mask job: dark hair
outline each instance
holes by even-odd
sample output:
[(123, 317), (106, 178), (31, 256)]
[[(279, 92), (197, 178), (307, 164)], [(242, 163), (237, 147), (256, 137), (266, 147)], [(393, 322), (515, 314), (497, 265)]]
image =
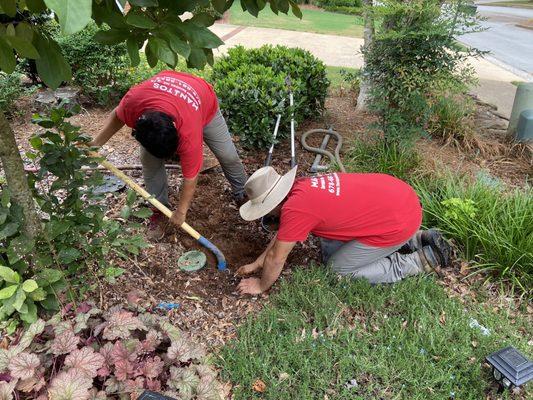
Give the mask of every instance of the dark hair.
[(132, 132), (132, 135), (149, 153), (158, 158), (170, 158), (175, 154), (178, 146), (178, 138), (177, 131), (174, 125), (173, 120), (170, 116), (162, 112), (154, 111), (149, 111), (142, 114), (138, 119)]

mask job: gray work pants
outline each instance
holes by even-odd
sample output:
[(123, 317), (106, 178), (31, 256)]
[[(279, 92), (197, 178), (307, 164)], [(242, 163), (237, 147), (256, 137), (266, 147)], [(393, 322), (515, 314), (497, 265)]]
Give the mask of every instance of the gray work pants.
[[(341, 275), (356, 278), (366, 278), (371, 284), (384, 283), (394, 283), (408, 276), (415, 275), (424, 272), (423, 266), (419, 256), (416, 252), (409, 254), (400, 254), (398, 251), (405, 243), (399, 245), (387, 247), (378, 247), (370, 246), (354, 240), (346, 242), (321, 238), (321, 245), (323, 262), (331, 267), (333, 271)], [(411, 238), (409, 242), (414, 242)]]
[[(247, 179), (247, 176), (228, 129), (226, 122), (219, 109), (210, 123), (204, 127), (203, 136), (205, 142), (218, 160), (235, 196), (240, 196), (244, 191), (244, 185)], [(168, 205), (168, 185), (165, 164), (166, 160), (155, 157), (147, 151), (141, 146), (140, 153), (143, 175), (147, 191), (163, 204)]]

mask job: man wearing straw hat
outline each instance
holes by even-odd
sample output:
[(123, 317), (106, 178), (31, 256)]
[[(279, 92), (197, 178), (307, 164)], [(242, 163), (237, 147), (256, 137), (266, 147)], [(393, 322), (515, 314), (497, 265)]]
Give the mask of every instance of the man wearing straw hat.
[(280, 217), (279, 230), (265, 250), (253, 263), (241, 267), (237, 273), (246, 276), (262, 269), (262, 277), (243, 279), (237, 287), (242, 294), (258, 294), (269, 289), (279, 276), (289, 254), (297, 242), (304, 242), (310, 233), (320, 238), (323, 262), (341, 275), (367, 279), (371, 283), (393, 283), (411, 275), (436, 271), (450, 264), (451, 248), (439, 232), (433, 229), (421, 232), (422, 209), (415, 191), (406, 183), (394, 177), (384, 174), (334, 173), (295, 180), (296, 166), (282, 177), (271, 167), (263, 167), (254, 173), (245, 184), (245, 190), (250, 200), (239, 209), (243, 219), (250, 221), (260, 218), (268, 214)]

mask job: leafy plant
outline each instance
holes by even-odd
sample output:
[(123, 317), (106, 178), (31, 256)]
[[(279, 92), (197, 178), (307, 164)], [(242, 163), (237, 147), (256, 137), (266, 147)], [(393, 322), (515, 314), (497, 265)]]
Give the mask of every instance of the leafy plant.
[[(220, 106), (226, 116), (231, 131), (239, 136), (242, 144), (252, 148), (267, 148), (272, 142), (272, 135), (277, 115), (281, 113), (283, 123), (278, 132), (278, 139), (284, 139), (291, 130), (286, 129), (290, 121), (290, 107), (286, 99), (287, 91), (284, 78), (268, 67), (253, 64), (249, 66), (242, 66), (235, 70), (228, 73), (226, 77), (216, 81), (215, 87), (221, 101)], [(296, 89), (295, 99), (298, 99), (301, 87), (295, 85)]]
[(468, 57), (482, 54), (477, 50), (460, 46), (456, 41), (456, 36), (480, 29), (475, 14), (460, 1), (449, 2), (445, 5), (439, 0), (420, 0), (405, 2), (398, 0), (386, 0), (373, 6), (373, 14), (376, 20), (377, 31), (373, 40), (364, 50), (365, 60), (364, 76), (372, 83), (370, 97), (372, 108), (380, 114), (382, 128), (388, 136), (390, 128), (397, 133), (401, 127), (408, 127), (406, 134), (423, 131), (432, 114), (431, 103), (432, 96), (449, 88), (463, 92), (468, 85), (474, 81), (474, 72), (467, 62)]
[(185, 400), (189, 399), (208, 400), (222, 399), (223, 391), (214, 369), (204, 363), (204, 351), (186, 335), (163, 318), (149, 313), (140, 313), (116, 307), (104, 312), (84, 302), (77, 307), (69, 306), (47, 322), (39, 320), (30, 326), (24, 333), (13, 340), (7, 349), (0, 349), (0, 372), (3, 378), (0, 384), (0, 390), (5, 399), (11, 399), (15, 395), (17, 399), (58, 400), (115, 399), (136, 399), (146, 389), (162, 392), (171, 397)]
[(22, 74), (15, 72), (9, 75), (4, 73), (0, 72), (0, 111), (2, 111), (9, 115), (10, 115), (14, 112), (13, 105), (16, 100), (32, 91), (32, 88), (28, 88), (23, 85), (21, 81)]
[(73, 79), (73, 83), (81, 88), (85, 94), (89, 96), (101, 105), (107, 104), (112, 100), (125, 93), (122, 83), (126, 76), (126, 68), (128, 64), (126, 59), (127, 51), (125, 43), (114, 45), (105, 45), (95, 40), (94, 36), (99, 30), (95, 23), (91, 23), (81, 31), (72, 35), (66, 36), (57, 33), (56, 39), (67, 62), (71, 65)]
[(462, 252), (465, 259), (474, 261), (477, 269), (488, 271), (501, 279), (506, 280), (526, 294), (531, 291), (533, 280), (533, 272), (531, 268), (533, 264), (533, 189), (529, 187), (508, 191), (480, 180), (472, 182), (464, 178), (451, 175), (446, 175), (438, 178), (426, 179), (416, 179), (411, 181), (419, 196), (424, 210), (424, 225), (430, 227), (436, 226), (444, 232), (448, 237), (453, 238)]
[[(297, 93), (294, 100), (299, 104), (294, 108), (298, 119), (315, 118), (323, 111), (329, 83), (325, 65), (308, 51), (297, 48), (288, 48), (284, 46), (274, 46), (267, 45), (257, 49), (246, 49), (240, 45), (229, 50), (227, 55), (218, 60), (213, 69), (212, 79), (215, 84), (226, 77), (230, 72), (254, 65), (260, 65), (271, 68), (275, 75), (284, 79), (288, 76), (292, 79), (293, 87)], [(225, 93), (219, 93), (223, 101)]]

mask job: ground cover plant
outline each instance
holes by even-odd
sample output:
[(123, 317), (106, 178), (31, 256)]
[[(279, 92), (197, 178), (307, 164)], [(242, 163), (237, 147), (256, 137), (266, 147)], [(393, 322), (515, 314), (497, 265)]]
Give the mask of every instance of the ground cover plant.
[(0, 110), (8, 115), (12, 115), (16, 113), (14, 105), (17, 100), (23, 96), (31, 94), (34, 90), (34, 86), (25, 86), (22, 82), (24, 75), (18, 71), (11, 74), (7, 74), (0, 72)]
[(362, 37), (363, 27), (362, 17), (350, 15), (344, 15), (332, 12), (313, 9), (302, 9), (302, 19), (300, 20), (288, 15), (276, 15), (266, 7), (257, 18), (250, 15), (242, 11), (241, 5), (236, 3), (229, 9), (229, 22), (236, 25), (249, 26), (310, 32), (318, 33), (354, 37)]
[(145, 389), (154, 390), (178, 399), (217, 400), (223, 398), (223, 387), (218, 383), (216, 371), (205, 363), (203, 350), (186, 335), (163, 318), (147, 312), (133, 312), (116, 306), (105, 312), (87, 303), (82, 303), (77, 307), (70, 305), (46, 322), (40, 319), (35, 322), (6, 349), (0, 349), (0, 372), (3, 378), (0, 384), (0, 390), (3, 399), (12, 399), (14, 395), (17, 399), (54, 400), (119, 399), (136, 400)]
[[(317, 118), (323, 110), (329, 85), (325, 64), (307, 51), (299, 48), (288, 48), (284, 46), (266, 46), (256, 49), (246, 49), (240, 45), (229, 50), (227, 55), (218, 59), (213, 68), (211, 80), (219, 97), (221, 108), (227, 119), (231, 131), (242, 138), (243, 144), (250, 147), (266, 148), (272, 141), (272, 134), (277, 114), (282, 116), (278, 139), (284, 139), (290, 132), (290, 118), (293, 110), (296, 122), (301, 122), (307, 118)], [(290, 109), (288, 96), (287, 77), (289, 77), (294, 96), (294, 109)]]
[[(325, 267), (306, 267), (294, 272), (291, 279), (283, 282), (278, 293), (271, 297), (268, 305), (256, 316), (251, 318), (238, 329), (238, 338), (222, 349), (217, 364), (223, 368), (222, 377), (238, 384), (234, 389), (235, 399), (263, 398), (268, 399), (294, 398), (347, 399), (394, 398), (425, 399), (491, 399), (500, 398), (491, 376), (491, 370), (483, 365), (486, 355), (510, 343), (523, 351), (527, 350), (528, 321), (514, 318), (504, 312), (496, 313), (480, 304), (464, 304), (452, 298), (430, 277), (411, 278), (395, 284), (372, 286), (364, 281), (340, 280), (326, 272)], [(484, 326), (488, 331), (481, 329), (476, 325)]]

